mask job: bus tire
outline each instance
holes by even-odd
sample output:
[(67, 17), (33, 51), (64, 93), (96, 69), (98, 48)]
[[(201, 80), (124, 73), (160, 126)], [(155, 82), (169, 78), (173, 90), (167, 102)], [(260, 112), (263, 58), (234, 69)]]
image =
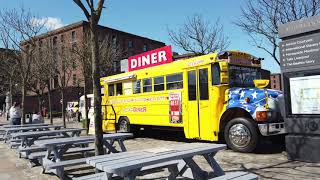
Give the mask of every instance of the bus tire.
[(242, 152), (251, 152), (256, 149), (257, 145), (258, 147), (259, 134), (257, 130), (257, 125), (250, 119), (248, 118), (238, 117), (229, 121), (226, 125), (224, 131), (224, 136), (226, 143), (228, 147), (235, 151)]
[(130, 132), (130, 125), (129, 121), (127, 117), (121, 117), (118, 122), (118, 131), (121, 132)]

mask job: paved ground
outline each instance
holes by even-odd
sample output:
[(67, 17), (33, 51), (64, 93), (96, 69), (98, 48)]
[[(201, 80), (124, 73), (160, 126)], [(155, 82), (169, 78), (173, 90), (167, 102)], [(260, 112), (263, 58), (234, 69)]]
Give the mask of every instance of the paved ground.
[[(216, 156), (216, 158), (225, 171), (245, 170), (259, 175), (259, 179), (265, 179), (282, 180), (286, 179), (291, 180), (311, 180), (320, 179), (320, 164), (305, 163), (287, 160), (283, 145), (273, 144), (270, 142), (262, 146), (258, 152), (250, 154), (238, 153), (228, 150), (220, 151)], [(59, 179), (56, 176), (48, 174), (41, 174), (41, 168), (37, 167), (29, 168), (27, 161), (23, 159), (19, 159), (15, 150), (9, 148), (2, 142), (0, 142), (0, 180), (11, 180), (15, 179), (28, 180), (43, 180)], [(134, 139), (127, 140), (125, 143), (129, 151), (137, 149), (149, 148), (153, 148), (157, 146), (161, 146), (191, 142), (182, 138), (182, 134), (178, 133), (162, 131), (154, 131), (152, 132), (144, 132)], [(73, 177), (94, 172), (93, 169), (87, 166), (78, 166), (67, 171), (70, 177)], [(155, 174), (139, 177), (141, 179), (165, 179), (167, 172), (165, 171), (161, 171)], [(205, 169), (209, 168), (205, 163), (204, 159), (196, 157), (196, 161)], [(81, 125), (76, 122), (69, 122), (66, 127), (80, 127)], [(61, 119), (56, 119), (54, 124), (62, 124)], [(0, 123), (6, 122), (0, 118)]]

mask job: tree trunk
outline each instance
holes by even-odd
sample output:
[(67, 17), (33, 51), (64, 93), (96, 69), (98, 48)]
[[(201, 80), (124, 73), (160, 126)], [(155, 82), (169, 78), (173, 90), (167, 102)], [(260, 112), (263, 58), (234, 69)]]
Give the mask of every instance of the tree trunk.
[(51, 85), (50, 80), (47, 87), (48, 87), (48, 105), (49, 111), (50, 123), (53, 124), (52, 109), (51, 94)]
[(25, 118), (25, 104), (26, 88), (26, 83), (24, 78), (22, 81), (22, 87), (21, 92), (22, 90), (21, 106), (22, 117), (21, 120), (21, 124), (25, 124), (26, 123)]
[[(88, 113), (89, 109), (87, 95), (87, 81), (85, 77), (84, 80), (84, 97), (85, 113), (85, 119), (84, 119), (86, 127), (85, 126), (86, 130), (87, 135), (89, 132), (89, 126), (90, 122), (88, 117)], [(89, 103), (91, 103), (90, 101)]]
[[(36, 111), (40, 112), (42, 112), (42, 99), (40, 94), (38, 93), (37, 92), (38, 106), (38, 110)], [(37, 113), (38, 112), (33, 112), (33, 113)], [(42, 114), (43, 113), (41, 113), (41, 114)]]
[(103, 145), (103, 134), (102, 127), (101, 106), (101, 90), (100, 79), (99, 58), (99, 50), (98, 41), (96, 36), (97, 32), (97, 22), (95, 22), (95, 18), (92, 18), (90, 23), (91, 29), (91, 38), (92, 46), (91, 44), (92, 60), (92, 72), (93, 86), (94, 106), (94, 110), (95, 130), (95, 155), (100, 155), (104, 154)]
[(61, 93), (62, 107), (62, 112), (63, 124), (64, 128), (66, 128), (66, 124), (65, 109), (65, 104), (64, 93), (64, 89), (61, 89)]

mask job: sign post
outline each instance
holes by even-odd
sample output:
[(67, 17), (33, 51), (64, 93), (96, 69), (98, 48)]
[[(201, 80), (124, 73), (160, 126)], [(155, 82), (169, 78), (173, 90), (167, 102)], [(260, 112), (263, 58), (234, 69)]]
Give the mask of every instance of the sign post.
[(286, 137), (286, 150), (288, 154), (288, 158), (294, 160), (298, 160), (310, 162), (320, 162), (320, 16), (315, 16), (310, 18), (292, 22), (279, 26), (279, 37), (283, 40), (279, 45), (280, 49), (280, 58), (285, 106), (283, 110), (286, 126), (288, 133)]

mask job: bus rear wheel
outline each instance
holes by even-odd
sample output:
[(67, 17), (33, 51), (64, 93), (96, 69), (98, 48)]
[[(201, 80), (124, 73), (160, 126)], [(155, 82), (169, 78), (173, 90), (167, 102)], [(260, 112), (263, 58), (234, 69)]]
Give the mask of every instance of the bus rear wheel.
[(256, 148), (258, 144), (259, 134), (258, 134), (256, 125), (250, 119), (246, 118), (239, 117), (233, 119), (229, 121), (225, 127), (224, 133), (224, 137), (228, 147), (235, 151), (242, 152), (251, 152), (256, 149)]
[(121, 117), (118, 122), (118, 131), (123, 132), (130, 132), (130, 124), (128, 118), (125, 117)]

